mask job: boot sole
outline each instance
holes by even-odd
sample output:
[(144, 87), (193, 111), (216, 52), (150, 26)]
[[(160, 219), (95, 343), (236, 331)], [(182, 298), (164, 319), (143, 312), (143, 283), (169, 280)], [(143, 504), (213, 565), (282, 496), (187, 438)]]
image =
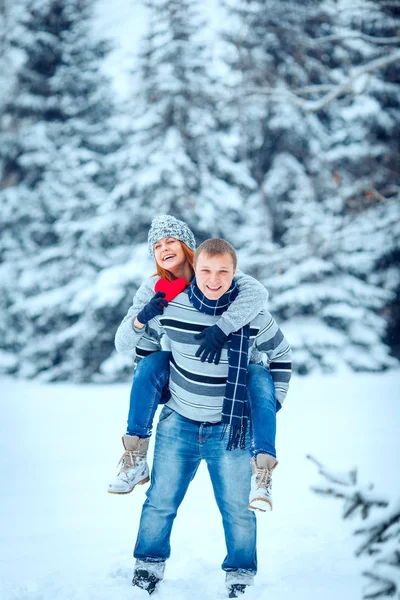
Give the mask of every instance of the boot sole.
[(272, 503), (269, 501), (263, 498), (254, 498), (250, 503), (248, 507), (248, 509), (254, 511), (267, 512), (271, 512), (272, 510)]
[(135, 488), (138, 485), (142, 485), (148, 483), (150, 480), (150, 478), (148, 477), (136, 483), (130, 490), (126, 491), (121, 491), (107, 490), (107, 492), (111, 494), (124, 495), (131, 493)]

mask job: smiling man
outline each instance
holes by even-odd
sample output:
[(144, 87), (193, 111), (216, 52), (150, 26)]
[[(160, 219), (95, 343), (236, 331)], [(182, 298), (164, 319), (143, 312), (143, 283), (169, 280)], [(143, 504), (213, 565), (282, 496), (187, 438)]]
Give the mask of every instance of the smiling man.
[[(202, 459), (206, 461), (218, 507), (222, 517), (227, 553), (221, 567), (226, 573), (226, 582), (229, 598), (238, 597), (252, 581), (257, 569), (256, 546), (256, 522), (254, 513), (249, 510), (249, 499), (251, 472), (248, 453), (242, 450), (250, 447), (252, 443), (247, 425), (249, 412), (246, 395), (246, 383), (248, 364), (252, 350), (265, 355), (274, 382), (277, 402), (281, 404), (287, 392), (291, 366), (291, 353), (289, 345), (270, 313), (265, 310), (239, 331), (230, 335), (223, 349), (219, 363), (201, 361), (199, 354), (199, 339), (207, 329), (214, 325), (238, 294), (238, 286), (234, 279), (237, 261), (235, 249), (225, 240), (214, 238), (200, 244), (194, 259), (195, 277), (189, 288), (174, 298), (165, 309), (163, 314), (150, 320), (141, 332), (137, 332), (136, 349), (146, 350), (146, 343), (154, 351), (154, 341), (166, 336), (171, 349), (169, 389), (171, 397), (162, 410), (157, 429), (151, 484), (143, 508), (134, 554), (136, 561), (133, 583), (151, 593), (163, 578), (165, 563), (170, 555), (170, 537), (174, 520), (181, 503)], [(173, 248), (161, 245), (157, 250), (166, 261), (180, 260)]]
[[(203, 251), (195, 255), (195, 269), (197, 286), (206, 297), (211, 300), (217, 300), (228, 290), (232, 283), (233, 278), (236, 271), (236, 255), (226, 252), (221, 254), (211, 255)], [(214, 242), (214, 247), (218, 247), (217, 242)], [(221, 249), (225, 247), (223, 243)]]

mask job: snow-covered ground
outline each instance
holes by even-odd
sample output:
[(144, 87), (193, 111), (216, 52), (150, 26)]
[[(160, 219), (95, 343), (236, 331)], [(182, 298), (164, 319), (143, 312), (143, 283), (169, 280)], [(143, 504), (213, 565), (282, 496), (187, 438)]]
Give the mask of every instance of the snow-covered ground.
[[(123, 600), (148, 597), (147, 593), (131, 586), (132, 555), (145, 485), (126, 496), (109, 495), (105, 491), (121, 453), (120, 437), (124, 432), (129, 385), (102, 386), (42, 385), (38, 383), (1, 379), (0, 448), (1, 475), (0, 484), (0, 599), (5, 600)], [(347, 470), (355, 465), (359, 467), (359, 479), (365, 482), (373, 481), (381, 494), (392, 496), (400, 491), (399, 450), (400, 374), (399, 370), (380, 375), (342, 374), (334, 376), (295, 377), (284, 408), (278, 416), (278, 450), (280, 464), (274, 476), (275, 510), (258, 517), (259, 574), (244, 598), (265, 600), (356, 600), (361, 597), (362, 579), (360, 566), (352, 555), (355, 545), (351, 524), (341, 520), (341, 501), (319, 497), (310, 491), (310, 484), (320, 482), (315, 466), (304, 457), (309, 452), (332, 469)], [(153, 597), (178, 600), (199, 600), (225, 598), (224, 579), (220, 566), (224, 556), (222, 528), (205, 468), (201, 468), (193, 482), (178, 515), (173, 532), (172, 556), (167, 566), (165, 581)]]

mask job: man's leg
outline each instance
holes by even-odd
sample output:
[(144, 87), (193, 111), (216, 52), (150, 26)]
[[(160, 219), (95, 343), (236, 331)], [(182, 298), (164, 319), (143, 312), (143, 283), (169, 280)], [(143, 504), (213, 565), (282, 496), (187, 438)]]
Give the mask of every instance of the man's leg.
[(256, 521), (254, 513), (248, 511), (248, 500), (250, 488), (251, 471), (247, 451), (237, 449), (230, 451), (226, 450), (227, 440), (226, 436), (221, 440), (222, 425), (203, 426), (201, 435), (203, 454), (208, 466), (215, 496), (222, 518), (227, 550), (227, 554), (222, 564), (222, 568), (226, 573), (226, 582), (228, 586), (239, 584), (250, 585), (257, 570), (256, 539)]
[(199, 451), (198, 436), (199, 426), (185, 419), (165, 405), (162, 411), (157, 428), (153, 466), (151, 480), (151, 485), (147, 493), (147, 498), (143, 506), (134, 555), (136, 562), (135, 570), (144, 568), (162, 580), (166, 558), (170, 557), (170, 537), (173, 524), (178, 509), (184, 497), (190, 482), (194, 477), (201, 459)]
[(126, 434), (131, 436), (146, 437), (150, 437), (155, 413), (160, 402), (165, 395), (169, 394), (168, 387), (170, 368), (169, 362), (171, 353), (166, 351), (159, 351), (150, 354), (139, 362), (135, 370), (130, 397), (130, 402)]

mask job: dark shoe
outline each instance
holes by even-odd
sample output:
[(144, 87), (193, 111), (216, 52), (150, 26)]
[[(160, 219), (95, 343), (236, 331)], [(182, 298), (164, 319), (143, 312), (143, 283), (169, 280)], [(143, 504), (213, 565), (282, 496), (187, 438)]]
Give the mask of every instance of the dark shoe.
[(161, 580), (151, 573), (145, 569), (135, 569), (132, 584), (138, 587), (147, 591), (150, 596), (155, 590), (157, 585)]
[(227, 597), (232, 598), (236, 598), (243, 594), (244, 594), (246, 586), (245, 584), (241, 584), (237, 583), (238, 584), (233, 584), (228, 587), (229, 596)]

